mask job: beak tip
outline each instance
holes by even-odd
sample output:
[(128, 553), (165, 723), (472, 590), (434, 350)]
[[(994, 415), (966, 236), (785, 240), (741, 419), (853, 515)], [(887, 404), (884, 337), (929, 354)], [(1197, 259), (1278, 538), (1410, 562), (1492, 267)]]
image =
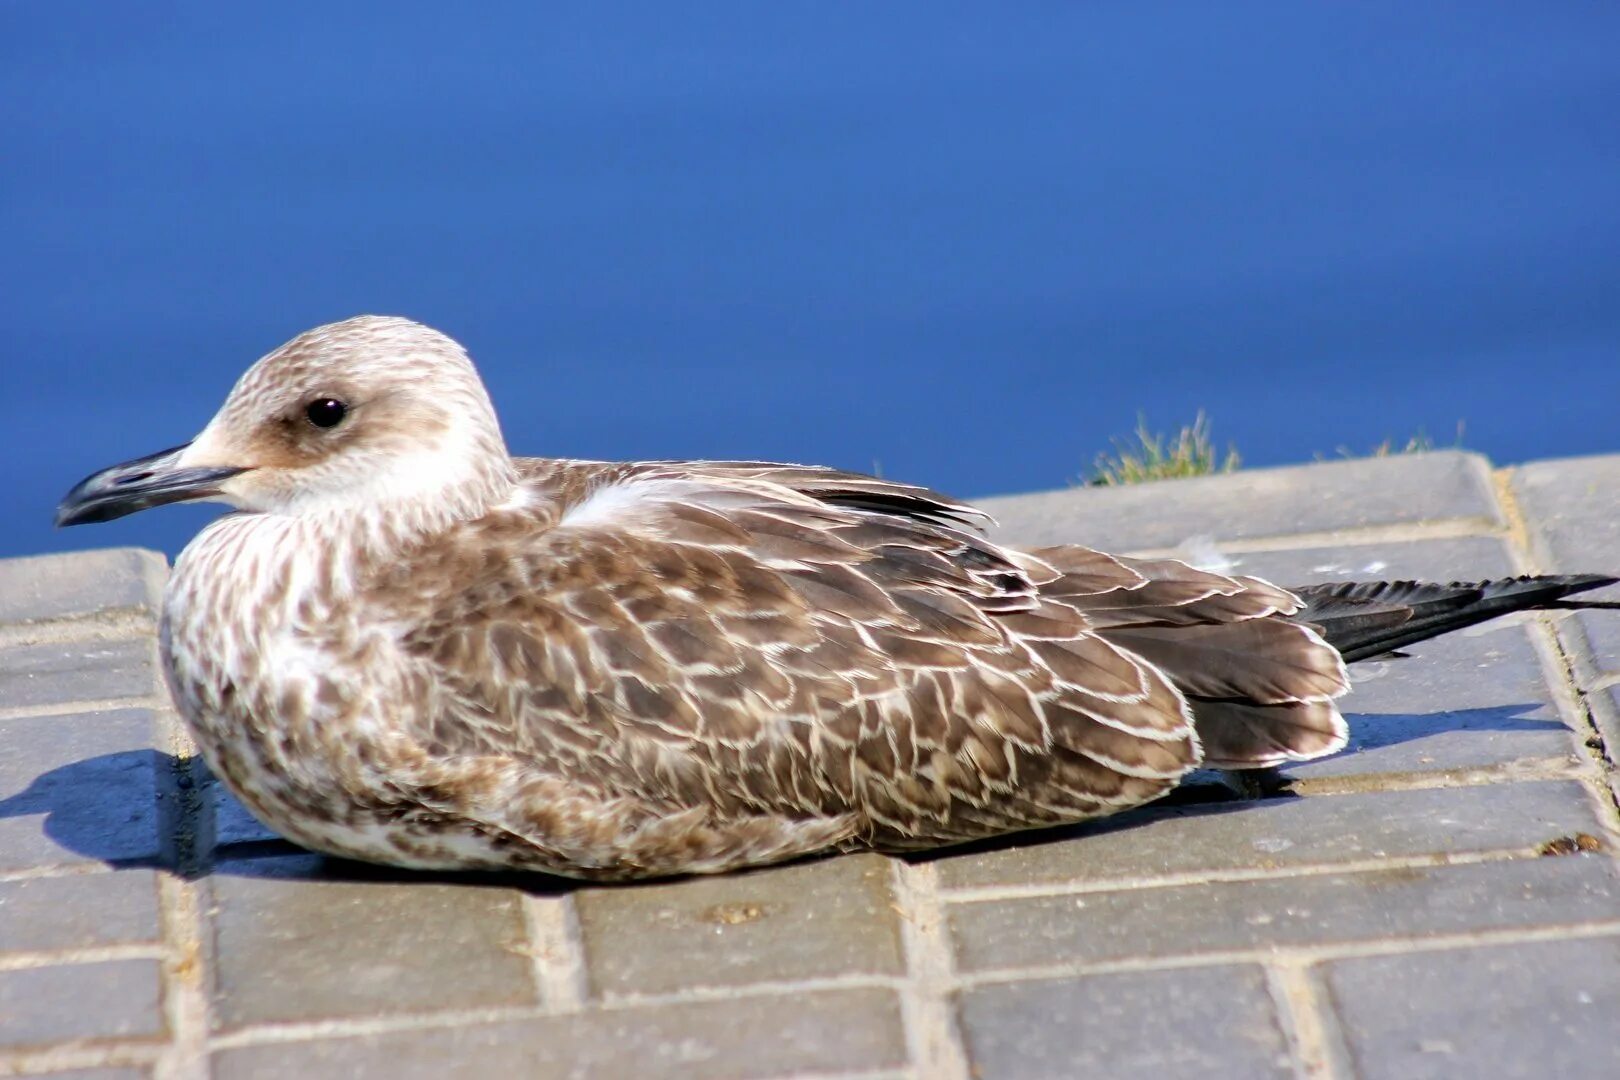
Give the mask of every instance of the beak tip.
[(181, 446), (108, 468), (87, 477), (65, 494), (55, 509), (54, 523), (57, 528), (111, 521), (148, 508), (168, 503), (209, 498), (219, 494), (219, 483), (246, 470), (238, 467), (176, 467), (176, 460), (185, 447)]
[(76, 501), (70, 498), (57, 505), (53, 515), (53, 526), (59, 529), (93, 522), (103, 519), (95, 513), (95, 505), (87, 501)]
[(106, 520), (108, 507), (102, 487), (97, 482), (103, 474), (97, 474), (83, 480), (64, 495), (54, 510), (53, 521), (55, 528), (61, 528)]
[(78, 498), (82, 484), (66, 495), (53, 511), (53, 526), (59, 529), (78, 524), (83, 520), (81, 513), (85, 505), (84, 500)]

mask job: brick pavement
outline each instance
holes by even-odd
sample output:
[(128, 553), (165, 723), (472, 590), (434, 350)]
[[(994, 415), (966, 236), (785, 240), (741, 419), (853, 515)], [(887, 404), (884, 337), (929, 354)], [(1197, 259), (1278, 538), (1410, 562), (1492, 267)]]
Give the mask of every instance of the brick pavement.
[[(1620, 616), (1522, 617), (1418, 647), (1415, 661), (1362, 665), (1348, 708), (1356, 737), (1350, 753), (1292, 769), (1291, 793), (1235, 801), (1215, 782), (1194, 787), (1194, 797), (1083, 828), (907, 862), (866, 854), (727, 877), (617, 888), (578, 888), (546, 878), (411, 875), (308, 856), (266, 834), (195, 765), (157, 674), (153, 618), (165, 567), (155, 554), (123, 550), (0, 562), (0, 1075), (126, 1078), (510, 1075), (875, 1078), (879, 1077), (1620, 1076), (1620, 894), (1612, 749), (1620, 745)], [(1084, 489), (992, 500), (1003, 538), (1219, 558), (1287, 583), (1352, 576), (1485, 576), (1519, 571), (1620, 569), (1620, 457), (1551, 461), (1495, 473), (1476, 455), (1440, 452), (1114, 489)]]

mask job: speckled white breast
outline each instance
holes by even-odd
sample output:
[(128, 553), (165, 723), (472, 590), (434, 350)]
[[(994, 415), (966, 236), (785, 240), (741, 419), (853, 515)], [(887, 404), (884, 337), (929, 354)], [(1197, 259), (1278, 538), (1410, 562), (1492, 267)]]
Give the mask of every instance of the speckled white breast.
[(436, 816), (430, 829), (400, 799), (389, 772), (408, 737), (399, 730), (401, 711), (410, 707), (389, 675), (408, 663), (386, 621), (357, 619), (345, 547), (328, 536), (313, 536), (313, 521), (271, 515), (237, 514), (213, 523), (182, 552), (165, 593), (162, 654), (175, 701), (211, 770), (255, 815), (281, 834), (305, 846), (348, 857), (399, 864), (430, 866), (505, 865), (511, 856), (495, 853), (479, 831)]

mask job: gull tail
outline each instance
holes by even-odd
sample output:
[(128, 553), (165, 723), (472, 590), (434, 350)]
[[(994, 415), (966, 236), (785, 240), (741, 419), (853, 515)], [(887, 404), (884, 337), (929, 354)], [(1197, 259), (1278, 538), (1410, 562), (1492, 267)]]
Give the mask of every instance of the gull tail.
[(1349, 662), (1399, 654), (1403, 647), (1517, 611), (1620, 608), (1618, 602), (1566, 600), (1567, 596), (1616, 583), (1620, 578), (1594, 574), (1524, 576), (1476, 582), (1426, 583), (1412, 581), (1327, 583), (1291, 589), (1306, 604), (1291, 620), (1313, 626)]

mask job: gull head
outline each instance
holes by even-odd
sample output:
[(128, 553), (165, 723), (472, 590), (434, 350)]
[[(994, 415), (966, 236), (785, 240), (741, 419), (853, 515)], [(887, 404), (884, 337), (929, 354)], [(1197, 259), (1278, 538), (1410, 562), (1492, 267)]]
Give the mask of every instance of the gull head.
[(466, 352), (450, 337), (404, 318), (364, 316), (310, 330), (259, 360), (241, 377), (216, 415), (190, 443), (99, 471), (74, 486), (57, 508), (58, 526), (105, 521), (154, 506), (178, 501), (217, 501), (250, 512), (299, 516), (392, 513), (457, 517), (475, 514), (510, 492), (514, 474), (491, 402)]

